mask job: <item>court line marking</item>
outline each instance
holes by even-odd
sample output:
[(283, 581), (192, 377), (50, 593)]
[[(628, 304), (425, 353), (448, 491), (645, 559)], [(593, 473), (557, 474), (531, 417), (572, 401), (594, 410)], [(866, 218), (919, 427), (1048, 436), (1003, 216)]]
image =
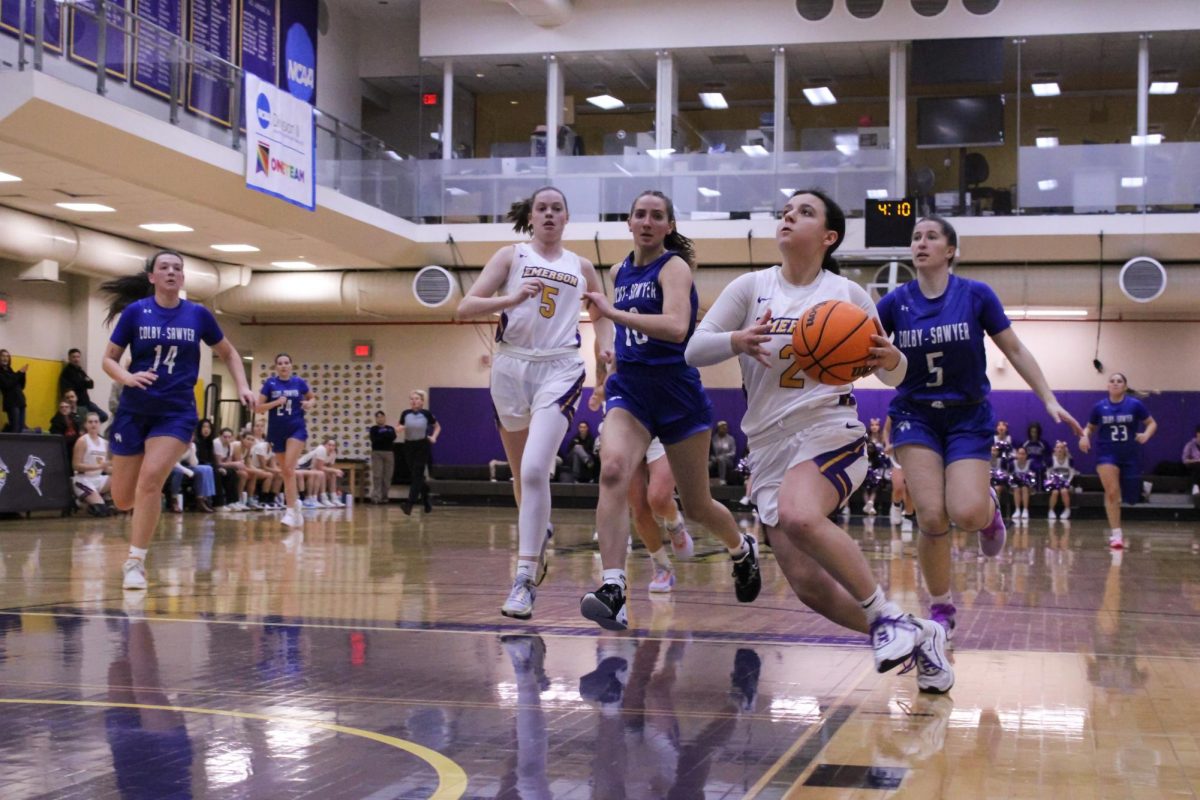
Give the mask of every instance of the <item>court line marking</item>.
[(824, 727), (829, 713), (845, 704), (847, 699), (861, 684), (863, 680), (873, 668), (873, 664), (869, 664), (853, 676), (847, 689), (828, 706), (829, 711), (821, 721), (811, 725), (803, 731), (797, 739), (772, 765), (749, 790), (741, 800), (753, 800), (758, 797), (771, 781), (795, 756), (813, 736)]
[(231, 717), (275, 723), (314, 727), (334, 732), (367, 739), (405, 751), (428, 764), (437, 773), (438, 785), (428, 800), (459, 800), (467, 789), (467, 777), (465, 772), (457, 763), (435, 751), (412, 742), (372, 731), (337, 724), (299, 718), (269, 716), (250, 712), (193, 707), (98, 701), (15, 698), (0, 698), (0, 704), (17, 705), (57, 705), (100, 708), (123, 708), (145, 710), (158, 710)]

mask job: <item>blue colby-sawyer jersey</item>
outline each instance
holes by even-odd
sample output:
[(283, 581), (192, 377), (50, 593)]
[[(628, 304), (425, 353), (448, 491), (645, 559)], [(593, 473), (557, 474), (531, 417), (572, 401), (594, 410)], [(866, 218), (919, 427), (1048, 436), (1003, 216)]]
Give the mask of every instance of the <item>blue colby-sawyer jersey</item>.
[(1114, 456), (1121, 460), (1137, 460), (1138, 444), (1135, 439), (1142, 422), (1151, 416), (1142, 402), (1138, 399), (1127, 394), (1119, 403), (1113, 403), (1107, 397), (1093, 407), (1089, 421), (1097, 430), (1098, 455)]
[[(678, 254), (673, 251), (667, 251), (657, 259), (644, 267), (634, 266), (632, 253), (624, 261), (617, 272), (614, 282), (614, 306), (619, 310), (641, 314), (662, 315), (664, 299), (659, 273), (665, 264)], [(651, 366), (685, 366), (684, 354), (687, 343), (695, 329), (698, 306), (698, 296), (693, 283), (690, 292), (691, 312), (687, 334), (682, 342), (677, 343), (654, 339), (640, 332), (616, 323), (615, 353), (618, 364), (629, 363)]]
[(271, 410), (268, 415), (268, 427), (282, 426), (284, 430), (290, 430), (303, 424), (304, 412), (301, 403), (309, 391), (309, 386), (305, 380), (293, 374), (286, 382), (275, 375), (266, 379), (259, 393), (270, 402), (282, 397), (288, 398), (286, 403)]
[(126, 387), (121, 393), (120, 404), (121, 411), (158, 415), (174, 412), (195, 412), (195, 385), (198, 378), (201, 341), (213, 347), (225, 338), (211, 311), (193, 302), (181, 299), (176, 308), (162, 308), (152, 296), (131, 303), (121, 314), (110, 338), (111, 343), (130, 350), (132, 360), (128, 370), (132, 373), (151, 371), (157, 373), (157, 380), (146, 388)]
[(928, 402), (936, 400), (962, 402), (982, 401), (990, 391), (990, 383), (986, 375), (984, 335), (994, 336), (1012, 325), (993, 289), (983, 283), (951, 274), (945, 292), (939, 297), (930, 299), (923, 296), (915, 279), (893, 290), (878, 303), (880, 319), (886, 333), (895, 333), (894, 344), (907, 356), (908, 368), (905, 379), (898, 388), (899, 397)]

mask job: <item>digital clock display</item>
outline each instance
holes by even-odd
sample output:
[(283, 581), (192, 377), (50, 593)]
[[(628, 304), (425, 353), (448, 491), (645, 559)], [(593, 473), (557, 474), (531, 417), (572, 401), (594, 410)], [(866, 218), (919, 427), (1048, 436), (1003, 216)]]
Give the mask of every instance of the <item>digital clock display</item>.
[(865, 207), (865, 247), (909, 247), (916, 218), (916, 205), (910, 198), (896, 199), (868, 200)]

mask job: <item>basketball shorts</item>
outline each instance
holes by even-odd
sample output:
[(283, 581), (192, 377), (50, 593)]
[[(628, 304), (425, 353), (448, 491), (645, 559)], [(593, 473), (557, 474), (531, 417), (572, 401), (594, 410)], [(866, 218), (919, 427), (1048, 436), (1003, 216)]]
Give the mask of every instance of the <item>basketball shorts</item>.
[(583, 361), (576, 356), (543, 361), (528, 360), (501, 353), (495, 353), (491, 372), (490, 391), (497, 424), (510, 432), (526, 430), (534, 413), (545, 408), (556, 408), (571, 422), (577, 409), (586, 375)]
[(296, 439), (302, 442), (306, 442), (308, 438), (306, 424), (303, 418), (285, 423), (277, 423), (273, 418), (268, 422), (267, 440), (270, 444), (273, 452), (277, 454), (282, 454), (286, 452), (286, 444), (289, 439)]
[(146, 439), (157, 437), (171, 437), (186, 443), (191, 443), (198, 421), (195, 410), (168, 415), (154, 415), (131, 412), (118, 408), (111, 427), (109, 438), (111, 452), (115, 455), (128, 456), (143, 454)]
[(779, 494), (785, 474), (792, 468), (807, 461), (814, 462), (822, 474), (833, 486), (839, 495), (839, 508), (865, 479), (868, 464), (865, 454), (866, 430), (852, 408), (832, 407), (813, 414), (805, 428), (780, 435), (766, 444), (752, 447), (749, 454), (753, 502), (764, 525), (775, 526), (779, 521)]
[(892, 420), (891, 439), (895, 448), (911, 445), (923, 446), (941, 455), (945, 465), (961, 460), (974, 459), (990, 462), (995, 424), (992, 407), (986, 401), (974, 405), (943, 408), (936, 408), (896, 398), (891, 402), (888, 413)]
[(1137, 457), (1126, 454), (1099, 452), (1096, 458), (1096, 465), (1108, 464), (1118, 467), (1122, 502), (1126, 504), (1136, 504), (1142, 501), (1142, 486), (1140, 465)]
[(621, 408), (632, 414), (651, 436), (659, 438), (663, 445), (677, 444), (699, 432), (713, 428), (713, 413), (711, 404), (702, 386), (697, 369), (683, 366), (645, 366), (637, 364), (620, 364), (617, 371), (606, 382), (606, 408), (610, 411), (614, 408)]
[(76, 490), (76, 497), (82, 497), (92, 493), (99, 493), (105, 482), (109, 480), (109, 476), (105, 475), (87, 475), (76, 473), (73, 477), (73, 484)]

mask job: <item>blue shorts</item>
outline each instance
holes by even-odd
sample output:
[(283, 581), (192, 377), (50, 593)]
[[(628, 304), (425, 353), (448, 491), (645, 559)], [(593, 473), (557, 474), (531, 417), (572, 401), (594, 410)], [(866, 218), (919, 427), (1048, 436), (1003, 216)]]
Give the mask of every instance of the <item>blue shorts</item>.
[(289, 439), (296, 439), (303, 442), (307, 441), (307, 430), (303, 418), (297, 422), (290, 425), (274, 424), (268, 423), (267, 440), (271, 445), (273, 453), (282, 454), (286, 452), (286, 444)]
[(713, 426), (713, 413), (711, 404), (702, 386), (698, 371), (691, 367), (661, 366), (650, 367), (638, 364), (620, 364), (617, 372), (609, 377), (605, 386), (606, 405), (608, 409), (621, 408), (633, 415), (649, 432), (652, 437), (657, 437), (665, 446), (678, 443), (701, 431), (711, 430)]
[(945, 465), (961, 460), (972, 459), (990, 461), (995, 425), (992, 407), (985, 401), (974, 405), (939, 408), (897, 398), (890, 403), (888, 413), (892, 420), (891, 437), (894, 448), (909, 445), (924, 446), (940, 454)]
[(1118, 468), (1122, 502), (1126, 504), (1135, 504), (1141, 501), (1142, 492), (1140, 464), (1136, 455), (1120, 454), (1101, 452), (1097, 454), (1096, 461), (1097, 466), (1104, 464), (1114, 465)]
[(167, 436), (187, 443), (191, 442), (198, 423), (196, 411), (166, 415), (154, 415), (131, 412), (118, 408), (113, 420), (109, 437), (111, 450), (114, 455), (131, 456), (144, 454), (145, 442), (148, 438)]

